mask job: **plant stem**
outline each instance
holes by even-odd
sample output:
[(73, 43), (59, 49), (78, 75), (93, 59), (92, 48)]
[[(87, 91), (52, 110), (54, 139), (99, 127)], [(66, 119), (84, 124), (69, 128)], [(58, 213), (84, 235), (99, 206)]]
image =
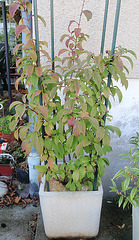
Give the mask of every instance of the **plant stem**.
[(81, 11), (79, 19), (78, 28), (79, 28), (81, 23), (81, 19), (82, 15), (85, 2), (85, 0), (83, 0), (82, 8)]

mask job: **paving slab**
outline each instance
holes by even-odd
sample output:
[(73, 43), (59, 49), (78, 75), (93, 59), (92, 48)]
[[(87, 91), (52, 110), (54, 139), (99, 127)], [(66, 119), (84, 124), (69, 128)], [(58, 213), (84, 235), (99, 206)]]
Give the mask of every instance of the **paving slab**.
[[(132, 218), (131, 207), (127, 208), (124, 211), (122, 208), (118, 208), (116, 203), (114, 201), (110, 200), (103, 200), (102, 210), (101, 217), (99, 235), (93, 238), (90, 238), (90, 240), (132, 240)], [(42, 217), (41, 210), (40, 210), (38, 218), (37, 227), (35, 238), (35, 240), (49, 240), (49, 239), (45, 234)], [(81, 240), (81, 238), (76, 238), (76, 240)], [(66, 238), (66, 240), (70, 240), (70, 238)], [(74, 240), (73, 237), (72, 240)]]
[(21, 206), (6, 207), (0, 208), (0, 240), (33, 240), (34, 238), (32, 235), (30, 228), (30, 222), (34, 220), (35, 215), (39, 212), (40, 208), (41, 207), (34, 207), (31, 203), (24, 208)]

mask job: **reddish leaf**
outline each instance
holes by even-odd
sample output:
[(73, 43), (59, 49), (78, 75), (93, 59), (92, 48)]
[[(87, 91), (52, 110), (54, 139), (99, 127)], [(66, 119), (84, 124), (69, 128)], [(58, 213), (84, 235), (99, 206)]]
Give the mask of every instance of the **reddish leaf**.
[(65, 44), (68, 49), (70, 39), (67, 39), (65, 43)]
[(39, 183), (42, 183), (42, 175), (43, 174), (39, 173), (38, 178)]
[(13, 49), (13, 54), (15, 55), (16, 52), (17, 54), (19, 47), (23, 45), (23, 43), (19, 43), (21, 44), (16, 44), (14, 48)]
[(76, 93), (77, 96), (79, 96), (80, 84), (79, 80), (76, 79), (74, 82), (74, 86)]
[(19, 4), (11, 4), (9, 8), (9, 13), (13, 19), (15, 13), (19, 6)]
[(35, 67), (35, 72), (38, 77), (41, 77), (42, 73), (42, 68), (40, 67)]
[(66, 49), (61, 49), (58, 54), (58, 56), (59, 56), (65, 52), (69, 51)]
[(53, 72), (51, 72), (51, 76), (52, 74), (54, 78), (58, 80), (59, 80), (59, 78), (58, 74), (57, 74)]
[(77, 137), (79, 137), (81, 133), (80, 130), (80, 125), (78, 120), (77, 120), (74, 125), (73, 130), (73, 134)]
[(88, 118), (89, 117), (89, 113), (87, 112), (82, 112), (81, 111), (80, 116), (83, 120), (83, 118)]
[(79, 50), (84, 50), (81, 43), (77, 43), (76, 46), (77, 48), (78, 46)]
[(48, 53), (48, 52), (44, 51), (46, 50), (40, 50), (40, 53), (41, 51), (44, 55), (45, 56), (49, 59), (50, 59), (50, 57)]
[(45, 45), (47, 48), (48, 46), (48, 42), (44, 41), (40, 41), (40, 44)]
[(49, 98), (47, 94), (43, 94), (43, 101), (45, 104), (49, 104), (48, 103)]
[(33, 71), (34, 67), (35, 66), (31, 65), (27, 68), (27, 73), (29, 77), (30, 77)]
[(81, 32), (81, 28), (75, 28), (74, 31), (76, 38), (78, 38)]
[(39, 90), (35, 92), (34, 91), (33, 96), (35, 95), (39, 96), (41, 92), (41, 90)]
[(74, 23), (78, 24), (75, 20), (71, 20), (68, 27), (68, 31), (70, 32), (70, 27), (72, 23)]
[(74, 125), (75, 119), (72, 115), (68, 121), (68, 125), (71, 127)]
[(38, 112), (41, 113), (46, 119), (48, 116), (48, 111), (46, 107), (47, 106), (37, 106)]
[(51, 170), (53, 167), (54, 163), (52, 158), (50, 156), (48, 159), (48, 165), (50, 168)]
[(23, 33), (23, 29), (24, 31), (27, 27), (24, 25), (18, 25), (17, 27), (16, 25), (15, 32), (17, 39), (22, 31)]

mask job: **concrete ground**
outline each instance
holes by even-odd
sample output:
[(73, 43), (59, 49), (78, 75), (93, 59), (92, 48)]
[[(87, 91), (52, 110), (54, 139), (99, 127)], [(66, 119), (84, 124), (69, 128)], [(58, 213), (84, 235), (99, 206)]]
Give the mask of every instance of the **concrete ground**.
[(33, 240), (34, 238), (31, 226), (33, 223), (35, 216), (39, 211), (39, 207), (34, 207), (32, 204), (28, 205), (24, 208), (21, 207), (23, 206), (6, 207), (0, 208), (0, 240)]

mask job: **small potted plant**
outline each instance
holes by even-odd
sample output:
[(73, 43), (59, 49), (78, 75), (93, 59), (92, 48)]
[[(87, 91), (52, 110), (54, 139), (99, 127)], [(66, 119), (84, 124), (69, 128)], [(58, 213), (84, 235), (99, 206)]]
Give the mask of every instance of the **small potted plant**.
[(10, 142), (9, 143), (13, 141), (14, 139), (14, 132), (11, 131), (9, 127), (11, 117), (12, 116), (8, 115), (4, 117), (0, 117), (0, 132), (3, 134), (0, 136), (8, 141), (6, 142)]
[(0, 156), (0, 175), (5, 176), (11, 176), (13, 175), (14, 165), (14, 159), (12, 155), (4, 153), (1, 153)]
[(15, 140), (16, 141), (14, 141), (10, 143), (9, 142), (5, 151), (5, 153), (7, 153), (13, 156), (15, 161), (15, 171), (18, 182), (19, 180), (22, 183), (29, 183), (29, 174), (27, 161), (25, 151), (22, 150), (21, 144), (20, 142)]
[[(129, 164), (124, 167), (124, 169), (119, 170), (115, 175), (112, 180), (113, 187), (112, 185), (111, 190), (112, 188), (111, 192), (116, 192), (119, 196), (119, 208), (123, 203), (123, 209), (128, 203), (132, 204), (132, 212), (133, 232), (133, 240), (138, 240), (139, 234), (139, 133), (137, 133), (137, 136), (131, 138), (130, 144), (131, 143), (135, 145), (135, 147), (130, 149), (128, 154), (124, 153), (122, 159), (124, 159), (128, 160)], [(121, 178), (121, 187), (119, 190), (116, 184), (116, 180), (118, 179)]]
[[(65, 40), (66, 47), (60, 50), (56, 61), (59, 61), (55, 68), (55, 72), (51, 69), (52, 63), (48, 53), (42, 48), (47, 46), (47, 42), (40, 40), (40, 52), (48, 58), (46, 66), (37, 66), (36, 42), (33, 38), (30, 30), (29, 19), (27, 17), (28, 26), (25, 25), (22, 18), (15, 31), (17, 36), (24, 30), (27, 34), (27, 43), (15, 45), (14, 52), (17, 52), (21, 45), (24, 52), (24, 56), (19, 62), (19, 69), (24, 68), (21, 76), (15, 83), (17, 90), (19, 82), (25, 81), (25, 87), (30, 86), (30, 92), (24, 96), (23, 102), (16, 101), (11, 104), (10, 109), (14, 107), (16, 112), (10, 125), (10, 129), (15, 130), (15, 137), (22, 139), (22, 148), (29, 154), (33, 145), (36, 149), (41, 159), (44, 164), (37, 167), (40, 173), (40, 178), (43, 177), (43, 181), (40, 188), (40, 198), (46, 234), (49, 238), (58, 237), (92, 237), (97, 235), (99, 228), (99, 224), (103, 192), (101, 180), (105, 170), (105, 165), (110, 164), (105, 155), (112, 150), (110, 143), (110, 131), (115, 132), (120, 137), (120, 130), (116, 127), (105, 123), (106, 114), (111, 120), (105, 102), (110, 95), (114, 98), (117, 94), (120, 102), (122, 99), (122, 94), (119, 88), (114, 85), (113, 79), (110, 84), (110, 89), (107, 85), (107, 79), (110, 73), (115, 81), (120, 81), (127, 89), (128, 83), (124, 71), (125, 67), (122, 60), (128, 53), (136, 56), (134, 52), (120, 47), (116, 49), (115, 54), (111, 56), (109, 50), (104, 58), (101, 54), (97, 56), (83, 49), (83, 42), (87, 40), (88, 36), (82, 32), (80, 25), (83, 13), (87, 18), (87, 20), (91, 19), (91, 12), (83, 9), (85, 1), (83, 1), (79, 22), (72, 20), (68, 27), (68, 33), (61, 36), (61, 42)], [(20, 7), (26, 12), (31, 12), (31, 2), (20, 1), (11, 5), (10, 12), (12, 18), (16, 10)], [(32, 121), (24, 124), (22, 127), (18, 125), (20, 119), (26, 111)], [(49, 191), (52, 185), (56, 188)], [(68, 53), (61, 59), (61, 55)], [(132, 62), (131, 58), (128, 56), (129, 61)], [(30, 99), (29, 104), (27, 99)], [(111, 106), (109, 101), (109, 107)]]

